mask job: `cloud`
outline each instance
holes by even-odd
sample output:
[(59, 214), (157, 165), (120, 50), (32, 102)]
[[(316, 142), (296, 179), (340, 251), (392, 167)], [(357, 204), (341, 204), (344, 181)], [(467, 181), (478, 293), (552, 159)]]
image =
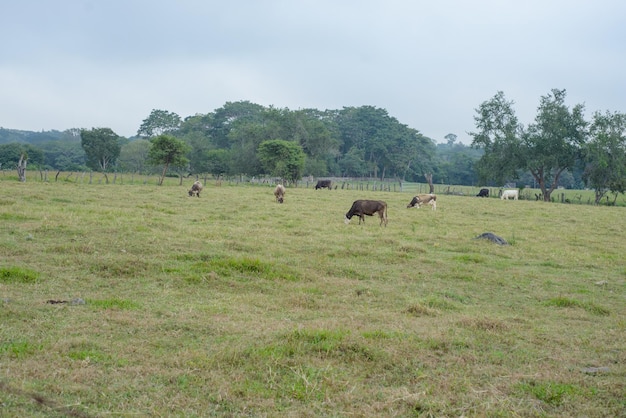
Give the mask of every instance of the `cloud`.
[(470, 142), (465, 132), (473, 130), (474, 109), (501, 90), (515, 103), (521, 122), (531, 123), (540, 98), (554, 88), (567, 89), (571, 105), (584, 102), (590, 110), (624, 111), (626, 83), (621, 73), (626, 59), (623, 44), (626, 34), (621, 20), (626, 11), (626, 3), (617, 0), (579, 1), (549, 0), (520, 2), (443, 0), (436, 2), (401, 0), (288, 1), (280, 0), (209, 2), (199, 0), (121, 1), (68, 0), (57, 2), (25, 0), (5, 3), (0, 8), (6, 22), (0, 28), (1, 38), (13, 40), (0, 45), (0, 85), (4, 97), (0, 105), (0, 125), (9, 128), (37, 130), (105, 126), (124, 136), (132, 136), (153, 108), (177, 112), (181, 117), (213, 111), (228, 101), (245, 100), (275, 107), (333, 109), (349, 106), (371, 105), (384, 108), (400, 121), (440, 142), (447, 133), (456, 133), (463, 142)]

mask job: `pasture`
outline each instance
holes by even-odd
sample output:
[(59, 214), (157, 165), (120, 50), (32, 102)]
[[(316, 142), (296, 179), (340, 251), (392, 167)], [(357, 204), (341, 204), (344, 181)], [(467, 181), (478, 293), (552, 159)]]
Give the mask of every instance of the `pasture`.
[[(191, 181), (179, 187), (177, 179), (167, 179), (164, 186), (28, 182), (0, 179), (0, 416), (164, 416), (301, 417), (326, 416), (442, 416), (605, 417), (626, 415), (626, 208), (438, 195), (437, 208), (407, 209), (412, 193), (287, 188), (284, 204), (277, 204), (271, 186), (206, 184), (200, 198), (187, 197)], [(384, 199), (388, 204), (388, 227), (379, 227), (377, 218), (366, 217), (365, 225), (344, 224), (344, 215), (355, 199)], [(509, 241), (508, 247), (471, 238), (490, 231)]]

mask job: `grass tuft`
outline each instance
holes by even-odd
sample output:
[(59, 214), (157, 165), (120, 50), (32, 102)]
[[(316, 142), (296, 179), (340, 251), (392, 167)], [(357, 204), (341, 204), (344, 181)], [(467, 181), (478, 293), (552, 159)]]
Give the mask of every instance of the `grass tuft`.
[(43, 348), (42, 344), (34, 344), (27, 341), (13, 341), (9, 342), (0, 342), (0, 354), (5, 353), (12, 357), (16, 358), (20, 358), (31, 355)]
[(553, 406), (560, 406), (566, 397), (574, 397), (582, 391), (577, 385), (554, 382), (541, 382), (532, 380), (518, 384), (518, 388), (521, 392), (530, 394), (539, 400)]
[(19, 283), (29, 284), (38, 282), (40, 274), (38, 272), (28, 269), (20, 267), (5, 267), (0, 269), (0, 283), (4, 283), (8, 284)]
[(140, 305), (132, 301), (122, 299), (114, 298), (109, 299), (88, 299), (85, 303), (96, 308), (107, 309), (134, 310), (139, 309)]

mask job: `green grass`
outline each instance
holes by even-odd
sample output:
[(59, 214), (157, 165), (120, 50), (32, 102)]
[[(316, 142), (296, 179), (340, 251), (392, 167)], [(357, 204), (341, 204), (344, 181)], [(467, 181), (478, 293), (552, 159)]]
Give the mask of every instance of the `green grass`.
[[(113, 184), (61, 181), (20, 183), (8, 177), (0, 177), (0, 365), (4, 371), (0, 384), (0, 416), (534, 416), (624, 416), (626, 412), (626, 266), (626, 208), (492, 199), (440, 194), (437, 208), (405, 209), (414, 191), (287, 189), (284, 205), (275, 204), (272, 187), (208, 183), (200, 199), (187, 197), (187, 187), (168, 177), (163, 187), (144, 182)], [(370, 216), (364, 225), (342, 223), (345, 213), (357, 198), (384, 199), (389, 204), (389, 225), (384, 229)], [(473, 237), (488, 231), (504, 237), (512, 245), (500, 246)], [(607, 371), (595, 374), (583, 372), (592, 366)], [(49, 299), (69, 302), (50, 305)]]
[(0, 283), (34, 283), (38, 281), (39, 277), (39, 273), (35, 271), (14, 266), (9, 266), (0, 268)]

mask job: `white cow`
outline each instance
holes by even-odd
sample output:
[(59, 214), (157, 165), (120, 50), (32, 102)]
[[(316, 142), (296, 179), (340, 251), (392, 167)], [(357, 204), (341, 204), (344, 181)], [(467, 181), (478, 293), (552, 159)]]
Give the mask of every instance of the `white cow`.
[(515, 189), (511, 189), (507, 190), (504, 190), (501, 197), (502, 200), (508, 200), (511, 198), (515, 199), (513, 200), (518, 200), (519, 196), (519, 190)]
[(274, 192), (275, 197), (277, 202), (279, 203), (283, 203), (286, 190), (285, 188), (282, 184), (278, 184), (275, 189)]

